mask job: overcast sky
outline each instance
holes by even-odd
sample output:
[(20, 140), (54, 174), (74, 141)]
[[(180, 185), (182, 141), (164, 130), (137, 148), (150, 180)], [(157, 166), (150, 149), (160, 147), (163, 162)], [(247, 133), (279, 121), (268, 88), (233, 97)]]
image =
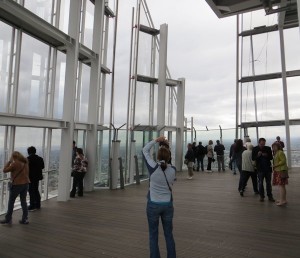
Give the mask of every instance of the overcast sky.
[[(168, 39), (168, 66), (174, 79), (186, 77), (186, 95), (185, 116), (189, 119), (193, 115), (196, 129), (204, 129), (206, 125), (210, 128), (216, 128), (220, 125), (224, 128), (231, 128), (235, 126), (235, 104), (236, 48), (236, 16), (219, 20), (204, 0), (187, 0), (183, 1), (175, 0), (152, 0), (147, 2), (155, 25), (158, 29), (160, 24), (167, 23), (169, 32)], [(116, 68), (119, 75), (115, 82), (121, 91), (129, 86), (123, 80), (128, 78), (128, 63), (130, 39), (131, 8), (136, 5), (136, 1), (120, 1), (119, 23)], [(283, 119), (281, 80), (272, 80), (257, 87), (260, 95), (258, 99), (259, 113), (259, 120), (278, 119)], [(266, 35), (254, 40), (255, 57), (258, 73), (269, 72), (280, 72), (280, 57), (278, 35)], [(291, 50), (287, 52), (289, 69), (300, 69), (300, 44), (295, 44), (299, 38), (299, 32), (296, 28), (293, 32), (287, 32), (286, 47)], [(288, 81), (291, 97), (290, 105), (294, 107), (291, 118), (298, 116), (300, 109), (297, 99), (300, 97), (298, 88), (299, 78)], [(262, 11), (251, 19), (248, 14), (248, 21), (251, 20), (251, 26), (268, 25), (277, 23), (277, 17), (266, 17)], [(254, 111), (252, 85), (248, 85), (247, 92), (249, 99), (243, 108), (248, 110), (244, 118), (248, 121), (254, 121)], [(115, 109), (116, 114), (124, 113), (124, 106), (127, 102), (127, 95), (122, 98), (118, 97)], [(244, 73), (249, 73), (249, 65), (249, 46), (245, 56)], [(277, 133), (282, 133), (281, 128)], [(245, 23), (245, 29), (249, 25)], [(244, 43), (249, 45), (249, 41)], [(271, 88), (272, 94), (269, 94)]]

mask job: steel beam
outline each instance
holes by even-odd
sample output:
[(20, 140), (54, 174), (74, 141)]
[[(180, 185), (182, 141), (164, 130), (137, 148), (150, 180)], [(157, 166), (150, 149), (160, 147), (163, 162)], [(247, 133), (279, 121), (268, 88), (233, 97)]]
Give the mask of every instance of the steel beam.
[(100, 93), (101, 73), (100, 67), (101, 67), (103, 34), (103, 29), (105, 1), (103, 0), (96, 0), (95, 3), (94, 19), (93, 38), (93, 42), (92, 47), (94, 52), (99, 53), (98, 58), (93, 60), (91, 64), (90, 81), (89, 97), (88, 114), (88, 121), (92, 126), (91, 130), (87, 131), (87, 142), (86, 153), (89, 161), (89, 165), (88, 172), (84, 180), (85, 184), (85, 191), (92, 191), (94, 188), (94, 181), (98, 163), (97, 160), (97, 142), (98, 134), (97, 130), (99, 110), (97, 107), (100, 98), (99, 93)]
[[(283, 96), (284, 109), (285, 119), (286, 139), (287, 156), (287, 160), (288, 166), (291, 166), (291, 151), (290, 134), (289, 113), (288, 95), (287, 84), (286, 62), (285, 52), (285, 48), (284, 35), (283, 28), (285, 17), (285, 12), (283, 12), (279, 14), (279, 27), (280, 47), (281, 60), (282, 74)], [(286, 5), (286, 1), (283, 1), (284, 6)]]
[(68, 127), (68, 123), (67, 121), (59, 120), (55, 120), (51, 119), (34, 117), (18, 115), (13, 115), (1, 113), (0, 116), (0, 125), (3, 126), (14, 126), (27, 127), (46, 128), (59, 129)]
[[(278, 31), (279, 30), (278, 25), (278, 24), (274, 25), (268, 26), (263, 26), (257, 27), (251, 30), (247, 30), (240, 33), (239, 36), (244, 37), (261, 34)], [(284, 25), (284, 29), (288, 29), (298, 27), (299, 25), (299, 23), (289, 23)]]
[(16, 28), (20, 29), (32, 36), (55, 47), (70, 44), (71, 40), (69, 36), (53, 26), (49, 23), (43, 19), (34, 14), (19, 4), (13, 1), (0, 1), (0, 19)]
[(140, 31), (153, 36), (157, 36), (160, 32), (160, 31), (154, 28), (150, 27), (140, 24), (139, 27), (139, 29)]
[[(267, 80), (278, 79), (282, 78), (282, 72), (277, 72), (279, 73), (272, 73), (259, 75), (243, 77), (238, 82), (245, 83), (256, 81), (262, 81)], [(286, 77), (293, 77), (300, 76), (300, 70), (294, 70), (290, 71), (286, 71)]]
[(164, 24), (160, 26), (160, 35), (159, 56), (159, 63), (158, 84), (158, 90), (157, 111), (157, 122), (158, 126), (164, 126), (165, 124), (165, 116), (166, 108), (165, 104), (166, 98), (166, 82), (167, 56), (167, 52), (168, 30), (168, 24)]
[(69, 127), (62, 130), (61, 139), (60, 161), (59, 168), (58, 193), (57, 201), (66, 201), (69, 199), (71, 179), (70, 174), (72, 163), (71, 157), (73, 137), (74, 131), (74, 111), (76, 88), (76, 82), (78, 62), (79, 46), (79, 34), (80, 22), (81, 0), (73, 0), (70, 4), (69, 27), (69, 34), (72, 38), (76, 39), (73, 44), (67, 47), (66, 61), (65, 84), (64, 90), (63, 111), (63, 120), (69, 121)]
[[(244, 122), (239, 125), (240, 128), (249, 128), (258, 126), (259, 127), (264, 127), (281, 126), (285, 126), (285, 120), (271, 120), (269, 121), (259, 121), (256, 123), (255, 121), (251, 122)], [(300, 125), (300, 119), (290, 119), (289, 122), (290, 126), (299, 125)]]
[(176, 149), (175, 158), (175, 164), (177, 171), (182, 171), (183, 161), (183, 152), (184, 132), (184, 123), (185, 119), (184, 117), (185, 97), (185, 79), (181, 78), (182, 79), (178, 79), (181, 81), (180, 85), (177, 89), (177, 106), (176, 127), (177, 128), (176, 135), (176, 146), (175, 151)]

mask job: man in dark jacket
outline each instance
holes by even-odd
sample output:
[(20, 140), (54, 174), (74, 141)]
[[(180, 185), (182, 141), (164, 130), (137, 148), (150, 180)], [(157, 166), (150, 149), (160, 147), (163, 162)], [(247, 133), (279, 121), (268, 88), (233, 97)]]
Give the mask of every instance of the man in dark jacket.
[(259, 141), (259, 145), (253, 148), (252, 155), (252, 160), (256, 162), (256, 165), (258, 173), (259, 183), (259, 187), (260, 201), (264, 201), (265, 196), (264, 191), (264, 186), (263, 182), (265, 178), (266, 181), (266, 185), (267, 195), (269, 199), (269, 201), (273, 202), (275, 201), (272, 194), (272, 188), (271, 184), (272, 172), (271, 160), (273, 159), (272, 152), (271, 148), (269, 146), (265, 146), (266, 141), (264, 138), (260, 138)]
[(206, 154), (206, 149), (202, 144), (202, 142), (199, 142), (199, 146), (198, 144), (196, 153), (197, 163), (197, 171), (199, 171), (200, 167), (201, 164), (201, 170), (204, 171), (204, 166), (203, 161)]
[(222, 145), (218, 139), (216, 142), (217, 143), (214, 148), (214, 152), (216, 152), (218, 165), (218, 169), (219, 173), (221, 170), (221, 166), (222, 166), (222, 170), (223, 172), (225, 171), (224, 158), (224, 152), (225, 148), (223, 144)]
[(40, 156), (36, 155), (36, 148), (32, 146), (27, 149), (27, 151), (29, 156), (27, 157), (29, 164), (29, 176), (30, 182), (29, 186), (30, 204), (28, 208), (29, 211), (33, 211), (37, 209), (40, 209), (41, 205), (41, 197), (39, 191), (39, 181), (43, 179), (43, 176), (42, 171), (44, 168), (44, 160)]

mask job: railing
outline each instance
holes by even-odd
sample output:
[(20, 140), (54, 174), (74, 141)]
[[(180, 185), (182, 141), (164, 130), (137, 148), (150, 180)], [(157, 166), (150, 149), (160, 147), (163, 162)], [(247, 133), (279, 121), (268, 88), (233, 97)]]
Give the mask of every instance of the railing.
[[(39, 188), (41, 196), (41, 200), (44, 201), (57, 196), (58, 180), (58, 171), (56, 170), (51, 170), (43, 172), (43, 178), (40, 182)], [(1, 179), (0, 180), (0, 215), (4, 214), (6, 212), (7, 208), (8, 200), (9, 196), (8, 183), (10, 181), (10, 177), (6, 177)], [(15, 204), (15, 209), (19, 209), (21, 207), (20, 205), (19, 198), (17, 198)], [(26, 199), (29, 200), (29, 194)]]

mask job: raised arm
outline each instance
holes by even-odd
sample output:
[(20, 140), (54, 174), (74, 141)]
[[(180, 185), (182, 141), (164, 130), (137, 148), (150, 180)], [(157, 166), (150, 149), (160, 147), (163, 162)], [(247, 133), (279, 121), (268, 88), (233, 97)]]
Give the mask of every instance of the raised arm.
[(151, 141), (145, 145), (142, 151), (144, 159), (145, 159), (147, 167), (151, 175), (153, 169), (156, 169), (157, 165), (157, 161), (156, 163), (151, 156), (150, 151), (153, 146), (157, 143), (166, 141), (165, 137), (163, 136), (161, 136), (156, 139)]

